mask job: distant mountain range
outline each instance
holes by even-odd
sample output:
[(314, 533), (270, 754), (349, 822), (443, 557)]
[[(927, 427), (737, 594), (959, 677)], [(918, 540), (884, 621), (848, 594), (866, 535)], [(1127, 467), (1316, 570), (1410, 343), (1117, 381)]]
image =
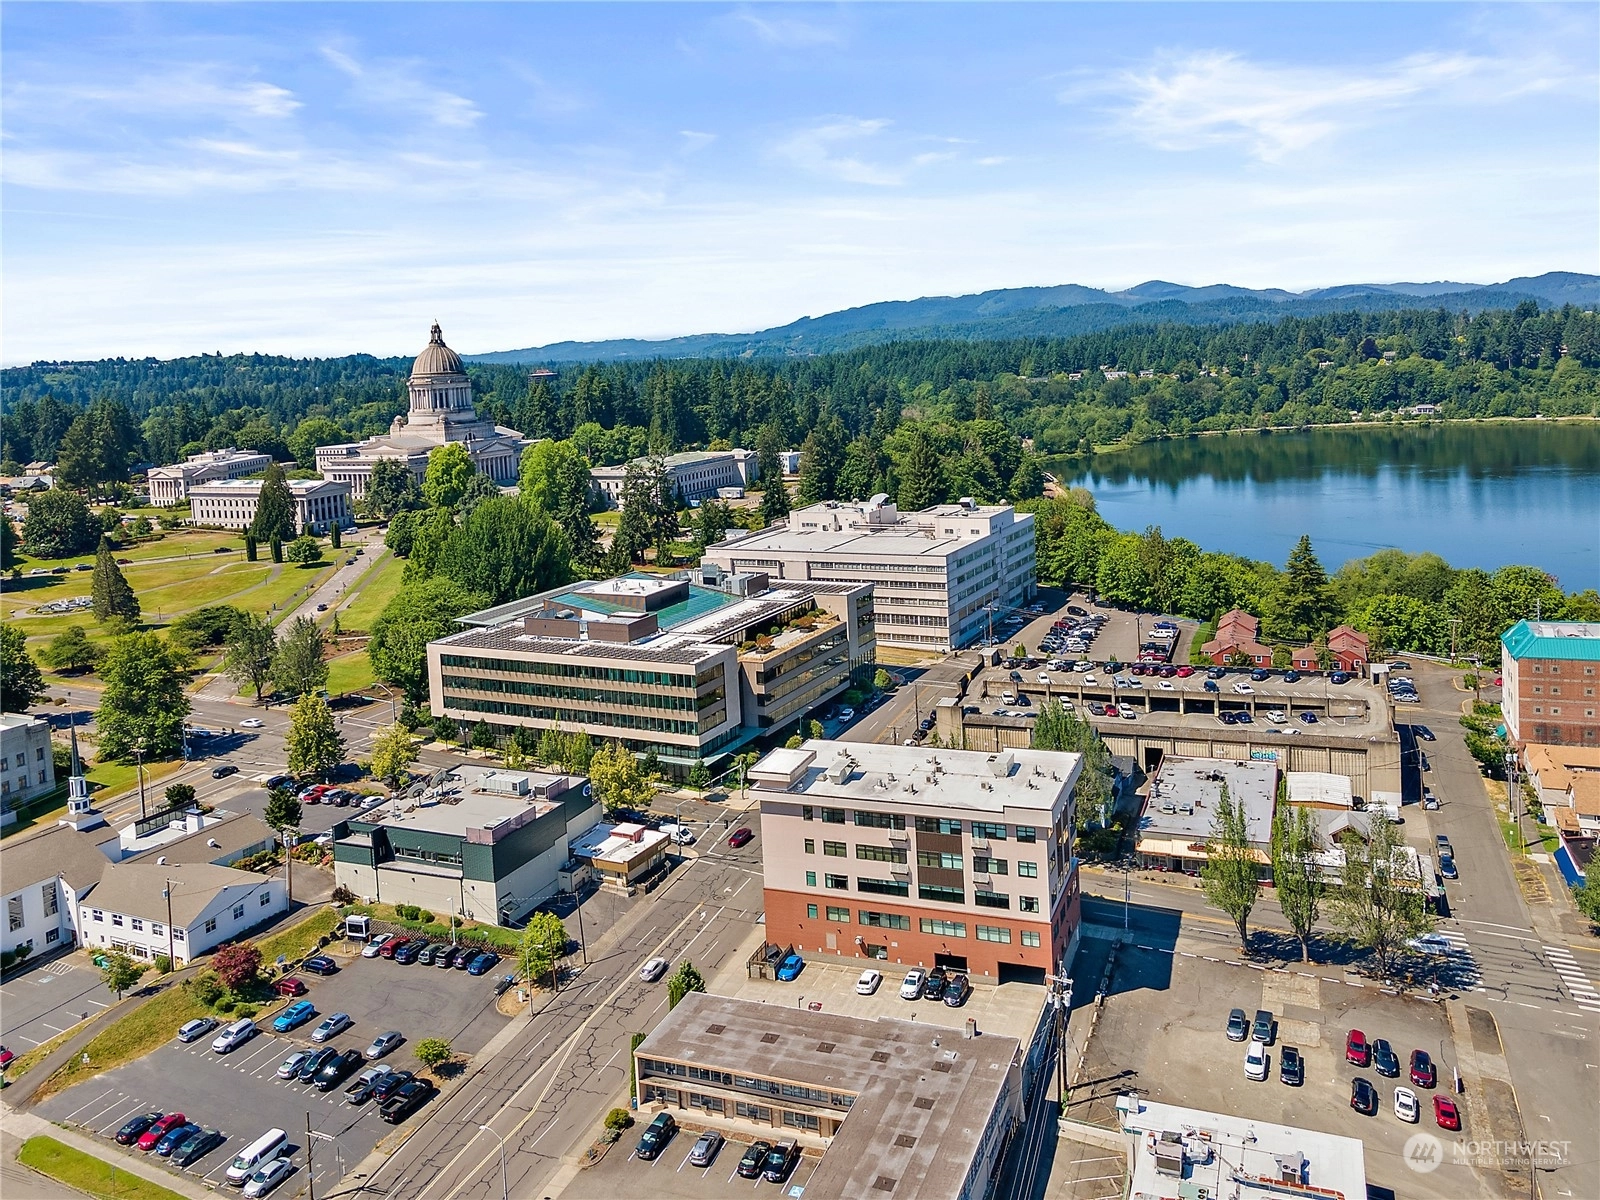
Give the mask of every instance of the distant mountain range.
[(1417, 307), (1475, 310), (1508, 308), (1530, 298), (1546, 307), (1573, 303), (1592, 309), (1600, 300), (1600, 276), (1567, 272), (1553, 272), (1486, 285), (1451, 282), (1340, 285), (1298, 293), (1275, 289), (1251, 289), (1223, 284), (1195, 287), (1156, 280), (1117, 293), (1074, 284), (996, 290), (970, 295), (875, 303), (752, 333), (695, 335), (661, 340), (620, 339), (591, 342), (571, 342), (467, 356), (473, 362), (544, 363), (702, 357), (805, 356), (839, 351), (899, 339), (982, 339), (1073, 336), (1123, 325), (1147, 323), (1218, 324), (1355, 310), (1370, 311)]

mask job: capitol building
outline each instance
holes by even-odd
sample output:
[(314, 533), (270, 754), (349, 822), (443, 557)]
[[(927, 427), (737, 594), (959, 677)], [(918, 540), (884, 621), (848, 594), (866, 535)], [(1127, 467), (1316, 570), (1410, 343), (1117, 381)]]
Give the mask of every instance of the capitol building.
[(373, 467), (382, 460), (402, 463), (420, 481), (424, 476), (430, 451), (449, 443), (461, 443), (479, 471), (501, 486), (517, 482), (521, 452), (533, 443), (519, 432), (480, 419), (474, 406), (472, 388), (459, 355), (444, 343), (439, 324), (433, 324), (428, 344), (416, 358), (409, 379), (409, 413), (404, 417), (396, 417), (388, 433), (358, 442), (320, 447), (316, 452), (316, 466), (324, 480), (348, 484), (353, 500), (365, 496)]

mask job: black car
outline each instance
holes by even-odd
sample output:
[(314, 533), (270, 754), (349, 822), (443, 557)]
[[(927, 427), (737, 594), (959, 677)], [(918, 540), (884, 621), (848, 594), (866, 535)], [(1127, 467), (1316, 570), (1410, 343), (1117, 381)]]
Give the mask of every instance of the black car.
[(472, 946), (474, 947), (461, 947), (458, 952), (453, 958), (453, 968), (460, 970), (467, 970), (475, 959), (484, 953), (482, 947)]
[(766, 1159), (772, 1148), (769, 1142), (758, 1140), (751, 1144), (739, 1161), (736, 1174), (745, 1179), (757, 1179), (761, 1175)]
[(1280, 1079), (1283, 1084), (1294, 1087), (1302, 1086), (1304, 1079), (1304, 1064), (1303, 1059), (1297, 1047), (1285, 1045), (1280, 1051)]
[(1352, 1082), (1350, 1105), (1354, 1110), (1365, 1115), (1376, 1115), (1379, 1102), (1377, 1089), (1364, 1077), (1356, 1077)]
[(935, 966), (927, 975), (922, 996), (923, 999), (937, 1001), (942, 1000), (948, 980), (946, 969), (941, 966)]
[(1400, 1073), (1400, 1061), (1389, 1043), (1384, 1039), (1374, 1039), (1372, 1046), (1372, 1055), (1374, 1068), (1382, 1076), (1391, 1078), (1398, 1077)]
[(312, 1053), (302, 1064), (295, 1078), (299, 1083), (308, 1083), (315, 1079), (318, 1073), (325, 1065), (339, 1053), (334, 1047), (325, 1047)]
[(185, 1167), (201, 1158), (223, 1143), (227, 1138), (216, 1128), (201, 1128), (178, 1145), (170, 1156), (171, 1162), (180, 1167)]
[(1258, 682), (1267, 680), (1270, 676), (1270, 672), (1261, 668), (1257, 668), (1251, 672), (1250, 677), (1252, 681)]
[(1249, 1022), (1243, 1009), (1233, 1008), (1229, 1014), (1226, 1028), (1228, 1040), (1240, 1043), (1248, 1038)]
[(116, 1144), (127, 1146), (135, 1144), (148, 1129), (166, 1114), (156, 1111), (134, 1117), (124, 1124), (115, 1135)]
[(1298, 682), (1302, 676), (1296, 671), (1291, 669), (1286, 671), (1283, 677), (1284, 682), (1291, 683)]
[(797, 1143), (791, 1140), (777, 1142), (769, 1152), (763, 1168), (763, 1177), (767, 1182), (782, 1183), (792, 1171), (799, 1158), (799, 1149)]
[(947, 1006), (956, 1007), (962, 1006), (973, 991), (967, 975), (960, 973), (953, 973), (945, 985), (943, 1001)]
[(637, 1157), (643, 1160), (655, 1160), (671, 1139), (677, 1128), (676, 1120), (668, 1113), (662, 1112), (654, 1118), (641, 1137), (636, 1150)]
[(435, 1090), (428, 1080), (413, 1078), (398, 1088), (380, 1105), (379, 1116), (385, 1123), (398, 1124), (431, 1098)]
[(238, 767), (231, 764), (222, 764), (212, 769), (211, 776), (219, 779), (229, 776), (238, 772)]
[(414, 1073), (407, 1071), (396, 1071), (386, 1076), (375, 1085), (372, 1091), (373, 1099), (381, 1103), (389, 1098), (403, 1086), (415, 1078)]
[(319, 955), (306, 959), (301, 965), (301, 970), (321, 976), (327, 976), (336, 973), (339, 969), (338, 964), (330, 957), (323, 955)]
[(1223, 678), (1227, 673), (1226, 668), (1219, 666), (1212, 666), (1206, 670), (1206, 676), (1214, 680)]
[(1269, 1010), (1257, 1010), (1254, 1016), (1251, 1033), (1251, 1038), (1266, 1045), (1271, 1045), (1273, 1041), (1274, 1022), (1272, 1014)]
[(1436, 740), (1434, 733), (1427, 727), (1423, 725), (1413, 725), (1413, 730), (1416, 735), (1426, 741), (1432, 742)]
[(394, 960), (397, 964), (408, 965), (416, 961), (418, 957), (429, 944), (426, 939), (412, 939), (394, 953)]
[(317, 1089), (325, 1092), (331, 1090), (354, 1072), (357, 1067), (363, 1064), (364, 1060), (360, 1050), (349, 1049), (329, 1059), (318, 1071), (315, 1077), (314, 1084)]

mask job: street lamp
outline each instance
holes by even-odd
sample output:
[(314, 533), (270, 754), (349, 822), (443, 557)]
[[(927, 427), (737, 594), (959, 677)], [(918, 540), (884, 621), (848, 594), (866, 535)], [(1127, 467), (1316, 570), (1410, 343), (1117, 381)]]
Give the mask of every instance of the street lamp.
[(144, 745), (142, 739), (134, 744), (133, 749), (137, 764), (137, 774), (141, 815), (141, 820), (147, 815), (146, 808), (146, 800), (143, 770), (143, 761)]
[(508, 1184), (507, 1180), (505, 1143), (503, 1138), (487, 1124), (479, 1124), (478, 1129), (494, 1136), (499, 1144), (502, 1181), (502, 1200), (509, 1200)]
[(293, 900), (292, 887), (292, 867), (293, 851), (298, 839), (298, 830), (285, 828), (281, 834), (285, 851), (286, 891), (286, 902), (291, 905)]

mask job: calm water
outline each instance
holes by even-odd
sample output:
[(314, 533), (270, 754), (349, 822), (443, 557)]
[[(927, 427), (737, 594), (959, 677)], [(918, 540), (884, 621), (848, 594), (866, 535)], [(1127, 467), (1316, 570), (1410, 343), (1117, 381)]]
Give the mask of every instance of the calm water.
[(1328, 569), (1385, 547), (1437, 552), (1456, 567), (1533, 563), (1553, 573), (1567, 591), (1600, 586), (1600, 422), (1487, 424), (1403, 429), (1336, 429), (1187, 439), (1155, 443), (1087, 460), (1055, 459), (1046, 466), (1062, 482), (1091, 489), (1102, 516), (1119, 528), (1136, 531), (1153, 524), (1205, 547), (1283, 563), (1297, 538), (1307, 532)]

